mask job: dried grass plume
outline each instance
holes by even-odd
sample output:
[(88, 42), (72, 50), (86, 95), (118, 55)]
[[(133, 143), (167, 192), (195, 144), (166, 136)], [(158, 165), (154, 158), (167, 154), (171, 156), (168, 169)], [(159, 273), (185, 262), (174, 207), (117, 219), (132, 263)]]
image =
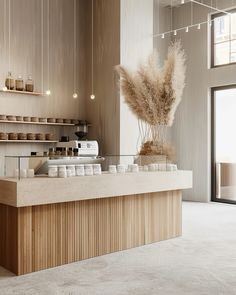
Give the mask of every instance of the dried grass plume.
[(185, 74), (186, 70), (185, 63), (185, 54), (179, 42), (174, 42), (169, 48), (167, 58), (162, 69), (159, 65), (159, 60), (158, 55), (156, 52), (150, 55), (150, 56), (145, 63), (140, 65), (135, 73), (131, 72), (123, 66), (119, 65), (116, 69), (120, 76), (120, 80), (121, 90), (129, 107), (132, 111), (139, 119), (152, 126), (161, 125), (172, 126), (176, 110), (181, 100), (185, 83)]

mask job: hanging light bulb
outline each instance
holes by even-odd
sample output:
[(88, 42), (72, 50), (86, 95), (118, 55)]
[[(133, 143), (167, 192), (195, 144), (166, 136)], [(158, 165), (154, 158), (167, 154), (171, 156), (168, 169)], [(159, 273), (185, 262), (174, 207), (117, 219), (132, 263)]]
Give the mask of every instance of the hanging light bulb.
[(95, 95), (93, 94), (92, 93), (90, 97), (92, 101), (93, 100), (95, 99)]
[(46, 93), (47, 96), (50, 96), (51, 95), (51, 91), (49, 90), (47, 90)]
[(209, 26), (211, 27), (212, 26), (212, 22), (210, 20), (209, 22)]
[(184, 4), (186, 2), (183, 0), (181, 0), (181, 4)]
[(78, 98), (78, 94), (77, 93), (73, 93), (73, 98), (76, 99)]
[(165, 34), (163, 33), (161, 36), (162, 40), (163, 39), (165, 38)]
[(5, 85), (2, 89), (5, 93), (8, 89)]
[(201, 24), (198, 24), (197, 29), (200, 30), (201, 28)]
[(175, 29), (174, 31), (174, 36), (178, 35), (177, 34), (177, 31)]
[(186, 27), (185, 32), (188, 33), (189, 31), (189, 27)]

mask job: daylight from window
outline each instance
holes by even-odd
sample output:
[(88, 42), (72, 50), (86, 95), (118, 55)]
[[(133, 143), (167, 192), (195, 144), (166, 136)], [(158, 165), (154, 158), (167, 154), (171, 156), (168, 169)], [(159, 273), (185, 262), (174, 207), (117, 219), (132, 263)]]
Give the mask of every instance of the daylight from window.
[(232, 12), (232, 14), (230, 15), (222, 15), (218, 17), (215, 17), (214, 21), (213, 34), (213, 52), (214, 56), (213, 61), (213, 66), (217, 66), (236, 62), (236, 12)]

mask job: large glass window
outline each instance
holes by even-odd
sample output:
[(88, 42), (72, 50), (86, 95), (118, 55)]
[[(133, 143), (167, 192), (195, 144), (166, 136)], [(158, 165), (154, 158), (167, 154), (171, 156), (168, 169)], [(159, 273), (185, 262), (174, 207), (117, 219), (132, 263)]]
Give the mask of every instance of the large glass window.
[(212, 61), (211, 63), (212, 67), (225, 65), (236, 62), (236, 10), (231, 10), (230, 14), (217, 14), (212, 17), (213, 21), (211, 38), (212, 40), (211, 45), (212, 43)]
[(212, 108), (213, 128), (212, 132), (213, 136), (212, 148), (213, 156), (213, 180), (213, 200), (218, 201), (230, 202), (236, 203), (236, 139), (235, 135), (236, 117), (236, 86), (230, 86), (228, 87), (222, 87), (213, 89), (212, 96), (212, 102), (213, 110)]

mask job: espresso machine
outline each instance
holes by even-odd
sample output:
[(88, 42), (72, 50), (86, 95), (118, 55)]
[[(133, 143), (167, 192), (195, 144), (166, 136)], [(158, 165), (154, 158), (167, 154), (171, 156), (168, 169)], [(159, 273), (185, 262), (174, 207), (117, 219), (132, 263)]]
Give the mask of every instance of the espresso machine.
[(86, 121), (81, 121), (76, 125), (76, 130), (75, 135), (79, 138), (76, 140), (69, 140), (69, 136), (62, 136), (60, 141), (56, 145), (55, 151), (66, 150), (77, 150), (78, 155), (69, 156), (57, 155), (50, 157), (40, 168), (38, 172), (39, 174), (43, 174), (47, 173), (49, 165), (61, 165), (96, 164), (101, 164), (106, 159), (99, 156), (99, 146), (97, 140), (87, 140), (86, 138), (88, 134), (88, 129), (91, 125)]
[(86, 138), (88, 134), (88, 130), (89, 126), (91, 126), (87, 121), (83, 120), (80, 120), (78, 124), (74, 125), (76, 126), (76, 130), (75, 134), (78, 138), (78, 140), (71, 140), (70, 141), (68, 137), (62, 137), (61, 141), (56, 144), (57, 149), (58, 148), (77, 149), (78, 149), (79, 158), (80, 157), (97, 157), (99, 153), (99, 149), (98, 142), (95, 140), (87, 140)]

